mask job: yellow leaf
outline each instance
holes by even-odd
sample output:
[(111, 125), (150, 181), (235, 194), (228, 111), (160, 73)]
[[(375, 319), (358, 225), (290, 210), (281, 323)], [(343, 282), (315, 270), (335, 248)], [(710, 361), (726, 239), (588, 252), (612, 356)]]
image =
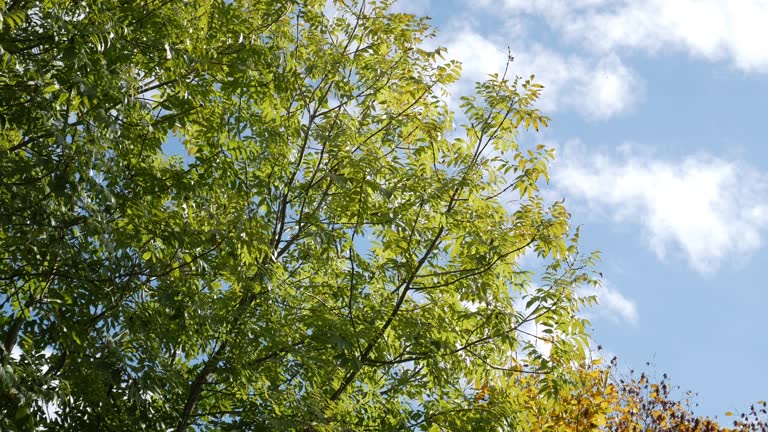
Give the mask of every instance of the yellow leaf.
[(482, 384), (476, 396), (475, 397), (475, 402), (479, 402), (479, 401), (483, 400), (488, 393), (489, 386), (488, 386), (487, 382)]
[(729, 411), (727, 411), (726, 413), (725, 411), (725, 416), (728, 417), (733, 416), (733, 412)]

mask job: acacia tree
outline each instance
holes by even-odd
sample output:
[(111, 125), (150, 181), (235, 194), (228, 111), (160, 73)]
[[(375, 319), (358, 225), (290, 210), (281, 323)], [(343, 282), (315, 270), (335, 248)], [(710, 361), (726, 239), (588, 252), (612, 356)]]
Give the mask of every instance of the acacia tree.
[[(537, 193), (553, 151), (544, 147), (522, 148), (514, 141), (517, 127), (538, 128), (549, 121), (533, 106), (542, 86), (504, 73), (477, 85), (475, 96), (461, 98), (460, 128), (444, 101), (446, 88), (459, 78), (460, 65), (422, 43), (433, 34), (425, 18), (389, 12), (389, 1), (326, 0), (181, 0), (126, 2), (114, 0), (0, 0), (0, 123), (0, 287), (2, 347), (0, 351), (0, 429), (73, 430), (402, 430), (519, 428), (517, 397), (489, 405), (476, 397), (475, 385), (519, 373), (536, 374), (535, 395), (555, 403), (563, 386), (576, 385), (567, 372), (583, 355), (587, 337), (576, 310), (586, 301), (573, 294), (575, 285), (590, 282), (592, 256), (580, 257), (563, 203), (546, 204)], [(535, 273), (518, 267), (523, 253), (537, 254), (545, 264)], [(550, 346), (548, 356), (536, 349), (536, 337)]]

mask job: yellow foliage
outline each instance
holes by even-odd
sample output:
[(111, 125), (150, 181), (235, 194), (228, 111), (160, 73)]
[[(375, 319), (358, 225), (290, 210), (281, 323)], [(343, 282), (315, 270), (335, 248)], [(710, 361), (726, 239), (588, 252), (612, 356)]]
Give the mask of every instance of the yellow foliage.
[[(592, 431), (615, 432), (754, 432), (768, 430), (766, 402), (761, 401), (749, 411), (730, 421), (730, 427), (723, 426), (713, 419), (695, 416), (691, 411), (693, 393), (683, 393), (679, 399), (674, 397), (678, 389), (669, 384), (666, 373), (659, 382), (646, 374), (634, 375), (618, 378), (615, 371), (615, 361), (609, 367), (599, 367), (600, 362), (589, 362), (569, 372), (571, 385), (555, 389), (553, 397), (543, 398), (542, 393), (547, 377), (543, 375), (514, 373), (494, 385), (485, 382), (477, 388), (476, 401), (492, 404), (499, 398), (512, 399), (515, 405), (521, 408), (516, 417), (515, 430), (538, 432), (583, 432)], [(733, 412), (725, 412), (726, 417), (733, 417)]]

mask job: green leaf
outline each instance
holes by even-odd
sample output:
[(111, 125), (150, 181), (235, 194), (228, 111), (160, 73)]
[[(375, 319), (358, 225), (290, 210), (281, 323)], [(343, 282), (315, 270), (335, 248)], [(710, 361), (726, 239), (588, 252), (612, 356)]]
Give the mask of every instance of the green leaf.
[[(13, 389), (27, 400), (62, 407), (54, 420), (33, 408), (30, 430), (226, 430), (243, 426), (261, 430), (500, 430), (534, 412), (517, 397), (524, 390), (546, 407), (559, 403), (558, 388), (574, 388), (571, 367), (585, 362), (586, 337), (575, 289), (590, 280), (592, 261), (580, 254), (566, 209), (542, 204), (551, 152), (515, 141), (520, 128), (547, 126), (547, 119), (534, 107), (542, 86), (498, 74), (477, 85), (475, 94), (461, 98), (462, 113), (450, 112), (445, 92), (459, 77), (460, 65), (444, 49), (425, 46), (433, 32), (427, 19), (391, 11), (390, 1), (334, 1), (336, 17), (330, 20), (326, 1), (282, 2), (217, 2), (206, 0), (143, 2), (45, 0), (27, 21), (27, 8), (3, 12), (4, 63), (0, 78), (9, 89), (0, 109), (1, 247), (0, 273), (10, 278), (0, 288), (0, 299), (8, 308), (0, 330), (40, 364), (13, 363)], [(513, 365), (510, 354), (533, 371), (547, 371), (547, 377), (531, 386), (501, 388)], [(542, 356), (522, 331), (533, 322), (551, 339), (553, 356)], [(519, 258), (530, 249), (543, 257), (527, 272)], [(477, 401), (466, 385), (488, 383)], [(19, 428), (0, 417), (0, 431)], [(467, 126), (454, 127), (453, 118), (468, 118)]]

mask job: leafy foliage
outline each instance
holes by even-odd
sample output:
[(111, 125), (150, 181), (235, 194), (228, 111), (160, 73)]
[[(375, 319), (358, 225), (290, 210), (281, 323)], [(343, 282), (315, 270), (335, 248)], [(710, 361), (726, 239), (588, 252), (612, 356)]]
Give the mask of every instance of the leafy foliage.
[(635, 374), (632, 370), (627, 377), (615, 377), (614, 383), (609, 386), (610, 394), (614, 395), (612, 411), (607, 419), (605, 430), (619, 432), (631, 431), (688, 432), (756, 432), (768, 430), (768, 414), (765, 401), (759, 401), (757, 406), (751, 405), (750, 410), (731, 420), (732, 412), (724, 413), (731, 425), (723, 426), (715, 419), (697, 416), (692, 413), (694, 394), (690, 391), (682, 393), (678, 399), (673, 394), (681, 389), (670, 384), (668, 374), (663, 374), (660, 380), (654, 379), (646, 373)]
[[(77, 430), (467, 430), (524, 429), (527, 422), (517, 416), (527, 400), (556, 405), (565, 389), (575, 386), (571, 365), (583, 360), (587, 337), (577, 311), (586, 301), (573, 293), (577, 285), (592, 282), (589, 271), (595, 256), (581, 256), (563, 203), (545, 204), (537, 188), (546, 178), (552, 149), (519, 147), (514, 138), (518, 127), (545, 127), (548, 121), (534, 106), (542, 87), (533, 81), (499, 75), (477, 85), (475, 95), (461, 99), (460, 128), (445, 103), (446, 88), (459, 78), (460, 64), (444, 60), (445, 50), (424, 48), (432, 32), (425, 19), (389, 12), (389, 2), (302, 0), (181, 0), (125, 2), (114, 0), (0, 0), (0, 251), (1, 352), (0, 429)], [(513, 393), (487, 403), (476, 397), (476, 383), (513, 382), (520, 373), (536, 374)], [(537, 254), (546, 265), (537, 274), (517, 264), (524, 253)], [(537, 339), (552, 348), (547, 356), (537, 348)], [(533, 323), (540, 332), (527, 336), (524, 329)]]
[(495, 383), (484, 383), (477, 394), (490, 404), (515, 408), (514, 412), (507, 413), (510, 423), (505, 430), (519, 429), (536, 432), (552, 431), (557, 432), (588, 431), (603, 430), (609, 417), (616, 409), (618, 398), (616, 388), (610, 381), (612, 369), (599, 367), (600, 359), (581, 363), (578, 367), (565, 369), (564, 374), (568, 377), (555, 388), (555, 398), (540, 398), (540, 389), (547, 379), (547, 375), (515, 372), (503, 377)]

